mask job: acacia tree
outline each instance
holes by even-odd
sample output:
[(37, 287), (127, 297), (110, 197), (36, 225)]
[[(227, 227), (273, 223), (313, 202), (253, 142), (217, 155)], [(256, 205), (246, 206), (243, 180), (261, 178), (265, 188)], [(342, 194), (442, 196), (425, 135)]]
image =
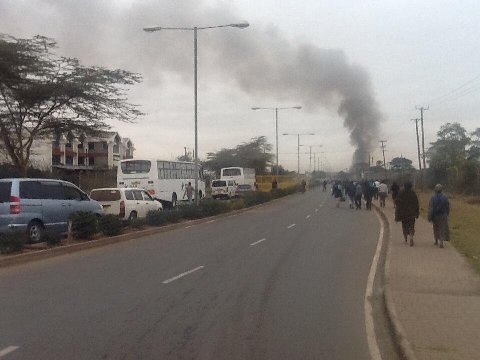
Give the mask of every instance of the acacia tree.
[(53, 53), (57, 43), (52, 39), (41, 36), (25, 39), (0, 34), (0, 137), (5, 155), (15, 167), (25, 174), (29, 164), (31, 148), (34, 140), (49, 138), (54, 134), (71, 130), (77, 130), (87, 133), (98, 133), (109, 128), (105, 121), (110, 118), (129, 123), (142, 114), (137, 105), (127, 103), (125, 87), (140, 82), (142, 78), (137, 74), (118, 69), (112, 70), (96, 66), (83, 66), (77, 59), (58, 56)]

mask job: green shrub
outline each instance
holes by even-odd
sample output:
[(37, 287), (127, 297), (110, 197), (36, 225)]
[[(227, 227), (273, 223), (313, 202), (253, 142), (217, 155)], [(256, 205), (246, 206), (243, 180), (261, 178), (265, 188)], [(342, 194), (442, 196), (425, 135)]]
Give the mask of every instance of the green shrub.
[(244, 198), (244, 202), (246, 207), (250, 207), (259, 204), (264, 203), (271, 200), (272, 198), (272, 194), (267, 192), (258, 191), (250, 194), (247, 194)]
[(122, 221), (117, 215), (110, 214), (103, 216), (99, 221), (99, 228), (102, 233), (107, 236), (113, 236), (118, 235), (122, 233), (123, 226), (123, 222)]
[(134, 228), (135, 229), (143, 229), (146, 224), (146, 219), (141, 218), (137, 218), (129, 222), (130, 227)]
[(166, 221), (170, 223), (176, 223), (180, 221), (182, 217), (182, 213), (180, 209), (179, 208), (175, 208), (164, 212), (165, 213)]
[(146, 218), (146, 222), (148, 225), (155, 226), (159, 226), (163, 225), (167, 222), (166, 215), (165, 216), (166, 211), (158, 210), (148, 211)]
[(59, 232), (51, 231), (44, 231), (42, 235), (41, 241), (45, 242), (49, 245), (51, 246), (55, 246), (60, 244), (63, 237)]
[(199, 205), (200, 210), (204, 216), (205, 217), (212, 216), (227, 212), (231, 210), (230, 203), (225, 201), (220, 201), (212, 199), (202, 199), (202, 200)]
[(282, 189), (278, 188), (276, 189), (272, 189), (270, 195), (271, 193), (272, 198), (279, 198), (287, 195), (287, 193), (286, 189)]
[(79, 211), (71, 214), (70, 219), (72, 222), (72, 236), (76, 239), (83, 239), (88, 240), (92, 238), (98, 230), (98, 216), (91, 212)]
[(0, 233), (0, 254), (8, 254), (21, 251), (26, 243), (27, 237), (25, 233), (18, 231), (13, 231), (15, 232)]
[(243, 199), (234, 199), (236, 200), (232, 200), (230, 206), (232, 210), (237, 210), (241, 209), (245, 207), (245, 204)]
[(202, 209), (198, 206), (197, 206), (193, 204), (192, 205), (188, 205), (180, 207), (178, 209), (181, 213), (181, 217), (185, 219), (194, 220), (192, 219), (197, 219), (201, 218), (205, 216), (202, 212)]

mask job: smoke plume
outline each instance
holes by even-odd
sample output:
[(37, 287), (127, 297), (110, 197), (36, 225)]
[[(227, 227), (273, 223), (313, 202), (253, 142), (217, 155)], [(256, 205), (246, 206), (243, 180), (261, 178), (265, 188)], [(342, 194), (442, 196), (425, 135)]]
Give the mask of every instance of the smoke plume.
[[(162, 86), (162, 76), (167, 72), (179, 73), (185, 81), (192, 81), (192, 61), (190, 56), (184, 56), (192, 52), (192, 34), (165, 31), (160, 34), (147, 34), (140, 30), (149, 25), (178, 26), (225, 24), (241, 21), (236, 10), (226, 2), (213, 3), (205, 0), (153, 0), (131, 1), (67, 0), (63, 1), (49, 0), (30, 1), (26, 0), (5, 0), (0, 3), (0, 22), (4, 31), (18, 37), (39, 34), (57, 38), (61, 53), (80, 58), (83, 63), (120, 67), (141, 73), (147, 86)], [(375, 101), (369, 76), (361, 66), (351, 64), (343, 51), (319, 48), (305, 43), (290, 41), (273, 26), (262, 28), (252, 23), (249, 29), (241, 30), (231, 28), (199, 32), (199, 61), (202, 65), (202, 74), (235, 85), (256, 98), (264, 97), (288, 103), (299, 103), (312, 112), (322, 106), (332, 109), (338, 113), (350, 135), (351, 144), (355, 147), (354, 162), (367, 161), (369, 152), (378, 139), (381, 116)]]

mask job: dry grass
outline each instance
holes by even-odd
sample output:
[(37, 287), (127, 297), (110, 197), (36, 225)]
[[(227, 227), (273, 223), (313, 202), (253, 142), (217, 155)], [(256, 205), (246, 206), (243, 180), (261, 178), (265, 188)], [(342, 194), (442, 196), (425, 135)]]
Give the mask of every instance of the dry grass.
[[(448, 195), (450, 200), (451, 209), (449, 221), (451, 240), (452, 244), (465, 256), (472, 265), (479, 275), (480, 273), (480, 202), (478, 198), (468, 197), (457, 195)], [(418, 193), (421, 210), (421, 216), (427, 218), (428, 203), (432, 193)]]

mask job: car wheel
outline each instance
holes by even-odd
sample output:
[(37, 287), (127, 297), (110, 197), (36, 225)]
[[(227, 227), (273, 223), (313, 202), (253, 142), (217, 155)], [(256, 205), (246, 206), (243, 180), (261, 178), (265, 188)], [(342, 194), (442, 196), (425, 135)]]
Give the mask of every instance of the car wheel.
[(43, 224), (39, 221), (34, 220), (30, 222), (27, 228), (27, 235), (29, 239), (33, 242), (40, 242), (43, 236), (44, 230), (45, 230)]
[(137, 212), (133, 211), (132, 211), (129, 216), (128, 221), (130, 222), (134, 222), (137, 218)]

